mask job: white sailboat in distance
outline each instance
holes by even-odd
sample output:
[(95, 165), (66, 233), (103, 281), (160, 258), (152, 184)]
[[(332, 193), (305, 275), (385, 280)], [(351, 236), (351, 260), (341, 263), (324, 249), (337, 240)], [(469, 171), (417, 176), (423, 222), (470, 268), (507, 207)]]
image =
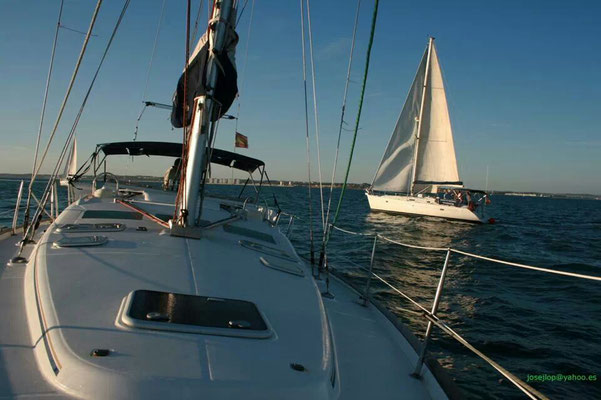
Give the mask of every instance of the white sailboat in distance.
[(459, 177), (448, 108), (440, 64), (433, 38), (429, 38), (428, 45), (421, 60), (414, 80), (396, 125), (370, 187), (366, 193), (371, 210), (436, 217), (480, 223), (495, 221), (486, 217), (485, 208), (490, 202), (489, 196), (484, 191), (465, 188)]

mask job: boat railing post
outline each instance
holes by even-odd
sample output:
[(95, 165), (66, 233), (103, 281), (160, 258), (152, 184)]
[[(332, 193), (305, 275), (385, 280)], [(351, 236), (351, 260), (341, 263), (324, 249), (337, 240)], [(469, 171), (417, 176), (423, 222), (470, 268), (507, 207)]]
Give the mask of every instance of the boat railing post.
[(289, 221), (286, 233), (287, 238), (288, 237), (290, 237), (291, 230), (294, 222), (294, 216), (292, 215), (289, 216)]
[[(451, 249), (448, 247), (447, 251), (439, 282), (437, 288), (435, 296), (432, 307), (431, 315), (435, 318), (438, 308), (444, 285), (447, 270), (451, 253)], [(420, 378), (421, 374), (422, 367), (425, 359), (433, 325), (432, 321), (428, 321), (428, 323), (422, 348), (414, 371), (412, 374), (413, 377)]]
[(58, 185), (56, 179), (54, 182), (54, 196), (55, 206), (54, 208), (55, 212), (54, 219), (57, 219), (59, 214), (59, 206), (58, 189)]
[(17, 226), (18, 217), (20, 206), (24, 184), (24, 183), (23, 179), (20, 184), (16, 202), (15, 207), (12, 224), (12, 235), (15, 235)]
[(363, 306), (366, 306), (369, 300), (369, 294), (371, 281), (373, 273), (373, 267), (377, 242), (378, 235), (377, 234), (374, 236), (374, 240), (371, 255), (368, 275), (366, 283), (366, 285), (363, 297)]
[(56, 198), (55, 188), (54, 184), (51, 185), (50, 196), (50, 216), (53, 220), (55, 218), (55, 214)]

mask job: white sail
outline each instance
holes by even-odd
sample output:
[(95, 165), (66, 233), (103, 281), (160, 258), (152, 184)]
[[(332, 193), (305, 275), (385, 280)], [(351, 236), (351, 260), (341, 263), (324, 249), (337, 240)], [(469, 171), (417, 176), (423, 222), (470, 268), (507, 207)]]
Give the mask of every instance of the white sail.
[[(460, 184), (451, 126), (442, 74), (435, 46), (433, 41), (431, 47), (430, 65), (426, 87), (426, 93), (422, 118), (422, 124), (418, 149), (415, 178), (416, 182), (437, 182), (451, 184)], [(421, 184), (417, 183), (414, 191), (418, 191), (425, 186), (432, 186), (427, 183)]]
[(66, 183), (66, 178), (75, 175), (77, 171), (77, 147), (76, 138), (74, 137), (72, 146), (65, 164), (63, 172), (61, 179), (61, 185), (65, 181)]
[[(458, 183), (459, 179), (449, 115), (441, 70), (433, 40), (430, 49), (430, 60), (428, 60), (429, 49), (427, 48), (421, 60), (415, 78), (372, 184), (372, 189), (377, 191), (396, 192), (411, 192), (413, 171), (415, 167), (415, 181), (419, 183), (413, 188), (413, 193), (433, 185), (429, 183), (422, 184), (418, 182), (435, 182)], [(418, 142), (418, 122), (423, 95), (423, 113)], [(419, 151), (414, 151), (417, 145)]]

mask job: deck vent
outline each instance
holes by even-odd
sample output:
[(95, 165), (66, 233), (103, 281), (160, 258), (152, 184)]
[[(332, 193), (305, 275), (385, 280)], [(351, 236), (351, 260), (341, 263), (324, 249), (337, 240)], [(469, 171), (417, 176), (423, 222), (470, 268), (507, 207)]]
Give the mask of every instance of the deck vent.
[(133, 328), (227, 336), (241, 337), (262, 339), (272, 337), (272, 330), (254, 303), (241, 300), (144, 290), (138, 290), (130, 293), (124, 301), (119, 321), (123, 325)]

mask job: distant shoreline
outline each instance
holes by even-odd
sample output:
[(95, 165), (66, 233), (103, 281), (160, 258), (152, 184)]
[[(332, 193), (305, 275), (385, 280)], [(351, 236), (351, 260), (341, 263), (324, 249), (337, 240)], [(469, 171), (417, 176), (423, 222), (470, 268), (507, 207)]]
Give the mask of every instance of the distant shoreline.
[[(581, 193), (550, 193), (530, 191), (525, 192), (509, 190), (489, 190), (492, 195), (499, 195), (519, 197), (544, 198), (567, 199), (578, 199), (601, 200), (601, 195)], [(309, 183), (302, 181), (280, 180), (272, 180), (271, 182), (273, 187), (307, 187)], [(162, 177), (146, 176), (116, 176), (121, 180), (139, 182), (162, 182)], [(28, 180), (31, 174), (14, 174), (0, 173), (0, 180)], [(227, 182), (228, 178), (212, 178), (224, 182), (209, 182), (208, 185), (228, 185), (239, 186), (244, 184), (244, 179), (237, 179), (238, 183)], [(346, 188), (355, 190), (368, 189), (369, 183), (348, 183)], [(44, 179), (48, 178), (50, 174), (39, 174), (39, 178)], [(342, 188), (342, 183), (334, 183), (333, 188)], [(323, 183), (322, 188), (330, 189), (330, 183)], [(314, 188), (318, 188), (319, 184), (315, 181), (310, 184)]]

